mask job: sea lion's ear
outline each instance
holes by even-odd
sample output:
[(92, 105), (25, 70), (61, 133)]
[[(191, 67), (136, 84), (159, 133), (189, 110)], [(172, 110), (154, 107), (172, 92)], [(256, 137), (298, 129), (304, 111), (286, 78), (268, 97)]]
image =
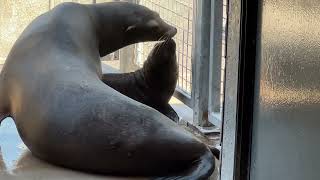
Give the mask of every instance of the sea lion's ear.
[(136, 25), (132, 25), (128, 27), (127, 28), (125, 31), (125, 32), (129, 32), (135, 29), (136, 29)]

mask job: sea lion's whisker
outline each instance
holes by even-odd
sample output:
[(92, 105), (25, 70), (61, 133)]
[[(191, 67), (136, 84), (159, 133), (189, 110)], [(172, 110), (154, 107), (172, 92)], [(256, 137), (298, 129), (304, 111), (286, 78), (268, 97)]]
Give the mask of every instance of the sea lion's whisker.
[(167, 34), (163, 34), (158, 40), (158, 41), (162, 41), (164, 37), (165, 39), (166, 35)]
[(157, 48), (157, 51), (154, 53), (157, 54), (158, 53), (165, 43), (166, 39), (166, 35), (164, 38), (164, 41), (162, 42), (161, 43)]
[(160, 44), (159, 49), (162, 48), (162, 47), (167, 45), (170, 39), (170, 37), (168, 36), (166, 36), (163, 42)]
[(165, 38), (162, 44), (160, 45), (164, 46), (167, 42), (169, 39), (168, 35), (167, 37), (166, 35)]
[[(161, 40), (166, 39), (166, 34), (162, 35), (158, 40), (159, 41), (163, 41)], [(159, 50), (160, 49), (162, 44), (161, 44), (157, 47), (156, 48), (154, 54), (157, 54)]]
[(156, 49), (154, 54), (156, 55), (159, 51), (160, 47), (161, 49), (161, 43)]
[(167, 44), (171, 38), (168, 34), (165, 34), (161, 36), (158, 41), (164, 41), (160, 43), (162, 44), (158, 45), (158, 46), (155, 50), (154, 54), (157, 54), (161, 48)]
[(162, 39), (164, 35), (163, 35), (156, 41), (161, 41), (161, 39)]
[[(157, 46), (155, 50), (154, 54), (157, 54), (159, 50), (160, 49), (163, 42), (160, 43), (162, 44), (157, 43), (156, 46)], [(164, 38), (164, 35), (161, 37)]]
[(165, 40), (161, 45), (163, 46), (167, 45), (168, 42), (170, 38), (167, 36)]

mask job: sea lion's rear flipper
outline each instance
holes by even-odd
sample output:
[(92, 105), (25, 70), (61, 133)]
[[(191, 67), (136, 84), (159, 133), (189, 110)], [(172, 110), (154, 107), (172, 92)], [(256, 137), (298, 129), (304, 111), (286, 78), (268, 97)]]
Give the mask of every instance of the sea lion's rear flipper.
[(208, 146), (208, 147), (214, 156), (218, 159), (220, 159), (220, 150), (217, 148), (212, 146)]
[(209, 150), (197, 160), (192, 163), (191, 167), (190, 167), (184, 171), (176, 174), (172, 174), (165, 177), (158, 177), (152, 179), (156, 180), (207, 180), (213, 172), (215, 168), (215, 161), (213, 157), (212, 159), (212, 154)]
[(10, 116), (7, 99), (7, 95), (6, 92), (3, 87), (5, 86), (1, 85), (0, 86), (0, 124), (1, 126), (1, 122), (6, 118)]

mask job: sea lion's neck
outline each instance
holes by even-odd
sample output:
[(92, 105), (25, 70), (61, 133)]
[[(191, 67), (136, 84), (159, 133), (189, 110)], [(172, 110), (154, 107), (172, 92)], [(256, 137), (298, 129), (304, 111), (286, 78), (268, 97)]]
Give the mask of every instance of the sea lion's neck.
[(93, 5), (89, 6), (90, 12), (95, 22), (96, 30), (100, 56), (102, 57), (119, 49), (133, 43), (134, 42), (128, 42), (125, 38), (124, 34), (127, 27), (129, 26), (127, 20), (130, 16), (129, 12), (123, 11), (119, 5), (111, 3), (104, 3), (106, 4)]

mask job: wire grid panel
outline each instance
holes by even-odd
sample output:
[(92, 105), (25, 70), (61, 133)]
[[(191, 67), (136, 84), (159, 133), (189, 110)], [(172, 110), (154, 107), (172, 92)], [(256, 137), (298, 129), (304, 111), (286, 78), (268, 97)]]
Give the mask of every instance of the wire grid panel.
[[(163, 19), (169, 24), (176, 27), (178, 31), (176, 36), (174, 37), (177, 47), (176, 51), (179, 70), (179, 73), (177, 87), (180, 90), (185, 94), (190, 97), (191, 96), (192, 82), (192, 64), (191, 60), (192, 54), (192, 40), (193, 18), (193, 0), (140, 0), (138, 3), (147, 7), (159, 13), (162, 19)], [(146, 59), (149, 53), (153, 47), (155, 43), (146, 42), (148, 43), (139, 43), (137, 46), (137, 64), (141, 66)]]

